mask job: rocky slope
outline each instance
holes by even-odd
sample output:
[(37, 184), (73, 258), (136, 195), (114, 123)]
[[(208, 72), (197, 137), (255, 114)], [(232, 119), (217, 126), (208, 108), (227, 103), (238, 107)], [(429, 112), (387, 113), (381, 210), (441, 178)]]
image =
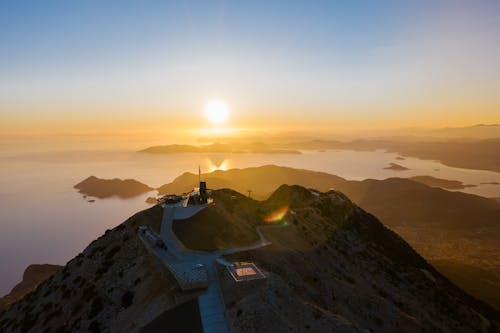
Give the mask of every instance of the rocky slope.
[[(397, 178), (379, 180), (349, 181), (337, 176), (321, 172), (268, 165), (260, 167), (211, 172), (202, 176), (212, 188), (233, 188), (242, 193), (252, 190), (251, 196), (263, 200), (282, 184), (296, 184), (325, 191), (334, 188), (344, 193), (362, 208), (375, 215), (387, 226), (398, 233), (432, 263), (436, 262), (446, 275), (463, 288), (500, 309), (500, 231), (500, 202), (478, 196), (431, 187), (412, 180)], [(186, 173), (158, 189), (162, 193), (182, 193), (192, 188), (197, 182), (197, 175)], [(475, 269), (474, 279), (468, 278), (462, 271)]]
[(58, 270), (63, 267), (58, 265), (42, 264), (34, 264), (29, 266), (24, 270), (22, 281), (15, 286), (10, 292), (10, 293), (0, 298), (0, 310), (7, 308), (11, 304), (19, 300), (27, 294), (35, 289), (38, 285), (46, 280)]
[[(223, 248), (249, 244), (256, 239), (255, 226), (263, 225), (267, 217), (278, 209), (289, 207), (279, 226), (262, 229), (273, 245), (227, 258), (234, 260), (253, 260), (264, 272), (268, 279), (236, 284), (221, 265), (219, 272), (229, 323), (233, 332), (423, 332), (495, 332), (499, 330), (499, 312), (466, 294), (442, 276), (397, 235), (383, 226), (376, 218), (360, 209), (341, 193), (334, 191), (323, 193), (296, 186), (282, 186), (265, 201), (255, 201), (231, 190), (219, 190), (212, 192), (216, 203), (206, 212), (205, 219), (188, 219), (178, 237), (194, 249), (202, 247)], [(161, 218), (161, 208), (156, 206), (134, 216), (93, 242), (79, 255), (33, 292), (0, 315), (0, 332), (63, 332), (67, 331), (100, 332), (155, 332), (160, 328), (169, 331), (200, 331), (196, 302), (198, 292), (190, 293), (181, 292), (172, 276), (155, 257), (149, 254), (136, 235), (136, 226), (146, 224), (158, 229)]]
[[(260, 264), (270, 276), (263, 286), (243, 291), (230, 283), (226, 284), (225, 294), (235, 331), (347, 331), (400, 332), (433, 331), (456, 332), (498, 330), (498, 323), (489, 326), (483, 318), (498, 318), (498, 312), (467, 295), (442, 276), (398, 236), (386, 228), (375, 218), (350, 202), (344, 195), (334, 191), (323, 194), (295, 186), (282, 186), (267, 200), (256, 207), (247, 199), (234, 200), (235, 194), (230, 192), (226, 197), (230, 211), (220, 209), (230, 216), (237, 216), (243, 211), (248, 216), (260, 210), (265, 215), (277, 207), (287, 205), (291, 208), (285, 220), (289, 227), (266, 230), (266, 237), (273, 242), (272, 246), (234, 257), (233, 260), (252, 260)], [(220, 237), (219, 243), (224, 244), (224, 237)]]
[(7, 311), (0, 315), (0, 332), (136, 332), (163, 313), (192, 298), (190, 294), (181, 293), (173, 278), (157, 258), (149, 254), (140, 240), (136, 237), (136, 226), (148, 224), (158, 229), (161, 218), (162, 210), (156, 206), (150, 209), (137, 214), (91, 243), (83, 252), (67, 263), (65, 267), (57, 272), (20, 301), (12, 305)]

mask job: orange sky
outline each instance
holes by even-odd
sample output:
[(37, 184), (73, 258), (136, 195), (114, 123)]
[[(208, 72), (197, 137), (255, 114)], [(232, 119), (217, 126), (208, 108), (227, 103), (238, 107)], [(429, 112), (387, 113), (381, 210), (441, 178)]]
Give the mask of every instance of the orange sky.
[(359, 6), (347, 3), (312, 3), (291, 1), (285, 6), (268, 3), (231, 3), (223, 6), (201, 3), (185, 8), (177, 4), (101, 4), (97, 9), (87, 4), (54, 3), (49, 6), (33, 3), (27, 7), (13, 4), (0, 10), (0, 19), (5, 27), (0, 35), (0, 45), (9, 46), (0, 49), (0, 130), (4, 135), (98, 133), (148, 133), (175, 132), (210, 127), (203, 114), (204, 105), (213, 98), (224, 99), (232, 110), (226, 127), (289, 131), (340, 131), (413, 127), (469, 126), (480, 123), (500, 123), (500, 46), (497, 33), (500, 29), (499, 1), (423, 1), (415, 2), (385, 1)]

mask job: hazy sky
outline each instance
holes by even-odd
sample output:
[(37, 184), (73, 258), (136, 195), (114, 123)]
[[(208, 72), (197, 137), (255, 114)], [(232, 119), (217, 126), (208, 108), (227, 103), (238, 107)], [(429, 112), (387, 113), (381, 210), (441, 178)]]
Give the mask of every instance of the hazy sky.
[(207, 101), (216, 98), (226, 100), (232, 110), (228, 126), (244, 128), (356, 128), (412, 126), (454, 126), (500, 122), (500, 1), (422, 1), (119, 1), (12, 1), (0, 1), (0, 130), (4, 133), (153, 130), (204, 127), (203, 108)]

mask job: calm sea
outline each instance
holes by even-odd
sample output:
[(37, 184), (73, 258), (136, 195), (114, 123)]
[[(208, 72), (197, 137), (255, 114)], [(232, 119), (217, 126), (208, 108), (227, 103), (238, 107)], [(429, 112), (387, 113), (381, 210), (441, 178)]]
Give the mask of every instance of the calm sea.
[[(392, 177), (407, 177), (417, 175), (430, 175), (442, 178), (462, 181), (467, 184), (479, 185), (463, 191), (489, 197), (500, 197), (500, 185), (480, 185), (485, 182), (500, 182), (500, 173), (447, 167), (437, 162), (411, 158), (397, 160), (397, 154), (382, 151), (370, 152), (339, 151), (325, 152), (305, 152), (301, 155), (227, 154), (196, 154), (150, 155), (127, 151), (110, 151), (73, 151), (34, 153), (27, 152), (0, 152), (0, 273), (0, 295), (7, 293), (20, 279), (26, 266), (33, 263), (44, 263), (63, 264), (83, 250), (87, 244), (108, 229), (115, 226), (137, 211), (148, 207), (144, 200), (152, 193), (125, 200), (114, 198), (100, 200), (90, 203), (73, 189), (73, 185), (91, 175), (103, 178), (133, 178), (154, 187), (170, 182), (177, 176), (187, 171), (196, 173), (199, 164), (204, 172), (218, 168), (240, 168), (272, 164), (328, 172), (348, 179), (359, 180), (368, 178), (381, 179)], [(400, 164), (411, 170), (405, 171), (395, 171), (382, 169), (392, 162)]]

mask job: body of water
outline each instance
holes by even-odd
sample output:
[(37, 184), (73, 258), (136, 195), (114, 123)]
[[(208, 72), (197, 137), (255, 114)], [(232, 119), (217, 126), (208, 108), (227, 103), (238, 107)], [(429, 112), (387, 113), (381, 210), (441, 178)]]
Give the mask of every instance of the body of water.
[[(3, 153), (0, 157), (0, 270), (2, 274), (0, 281), (0, 295), (7, 293), (21, 278), (23, 270), (30, 264), (37, 263), (63, 264), (83, 250), (85, 246), (109, 228), (116, 226), (137, 211), (148, 207), (145, 200), (151, 193), (130, 199), (100, 199), (90, 204), (72, 186), (91, 175), (103, 178), (132, 178), (154, 187), (167, 183), (186, 171), (196, 173), (199, 165), (204, 173), (220, 167), (224, 169), (252, 167), (270, 164), (327, 172), (352, 180), (362, 180), (368, 178), (379, 179), (425, 175), (460, 181), (479, 186), (468, 188), (462, 191), (488, 197), (500, 197), (500, 186), (480, 184), (490, 182), (500, 182), (500, 173), (447, 167), (438, 162), (409, 158), (398, 160), (398, 155), (382, 151), (370, 152), (341, 151), (321, 152), (305, 152), (301, 155), (243, 154), (182, 154), (160, 155), (146, 154), (129, 151), (79, 151), (81, 152)], [(411, 169), (406, 171), (384, 170), (390, 163), (396, 163)]]

